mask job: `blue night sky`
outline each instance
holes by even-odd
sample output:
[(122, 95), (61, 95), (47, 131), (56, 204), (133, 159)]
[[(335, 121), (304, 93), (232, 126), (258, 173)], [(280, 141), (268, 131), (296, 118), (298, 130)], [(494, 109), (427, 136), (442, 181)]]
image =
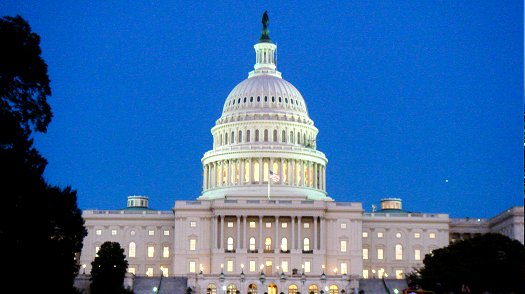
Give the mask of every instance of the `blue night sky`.
[(53, 95), (48, 99), (55, 115), (46, 135), (36, 135), (36, 146), (49, 161), (45, 176), (50, 183), (64, 187), (69, 185), (78, 191), (78, 204), (81, 209), (117, 209), (125, 207), (127, 195), (149, 195), (151, 208), (169, 210), (177, 199), (192, 200), (199, 196), (202, 186), (201, 156), (212, 147), (211, 127), (220, 116), (225, 99), (234, 86), (246, 78), (255, 61), (253, 46), (260, 36), (262, 12), (269, 10), (270, 35), (278, 47), (278, 69), (303, 95), (319, 133), (316, 145), (328, 156), (327, 190), (335, 200), (362, 202), (366, 212), (383, 197), (402, 197), (405, 210), (434, 213), (449, 213), (451, 217), (491, 217), (510, 207), (523, 204), (523, 53), (523, 1), (363, 1), (315, 2), (211, 1), (3, 1), (0, 5), (0, 16), (20, 14), (42, 38), (43, 57), (48, 64)]

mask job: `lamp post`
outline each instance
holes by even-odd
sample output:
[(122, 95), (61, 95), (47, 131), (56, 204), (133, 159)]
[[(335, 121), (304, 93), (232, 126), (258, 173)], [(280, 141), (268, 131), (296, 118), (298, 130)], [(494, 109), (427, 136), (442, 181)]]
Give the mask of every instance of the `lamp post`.
[(84, 264), (82, 265), (83, 271), (84, 276), (85, 274), (85, 272), (86, 264)]
[(265, 279), (265, 275), (263, 269), (264, 269), (264, 265), (262, 264), (261, 263), (260, 270), (261, 270), (260, 273), (260, 277), (259, 279), (261, 283), (261, 285), (264, 285)]
[(223, 271), (223, 266), (225, 265), (221, 264), (221, 271), (219, 277), (220, 282), (223, 283), (225, 279)]
[(242, 284), (245, 280), (245, 275), (243, 271), (244, 268), (244, 264), (241, 264), (241, 272), (240, 276)]

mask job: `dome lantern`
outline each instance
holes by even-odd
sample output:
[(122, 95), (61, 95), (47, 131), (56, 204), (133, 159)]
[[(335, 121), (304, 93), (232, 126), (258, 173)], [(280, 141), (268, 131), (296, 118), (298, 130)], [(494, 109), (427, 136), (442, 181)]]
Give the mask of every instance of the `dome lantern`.
[(258, 43), (254, 45), (254, 47), (256, 54), (256, 63), (254, 67), (255, 70), (249, 73), (249, 78), (260, 75), (270, 75), (275, 76), (281, 78), (281, 73), (276, 70), (276, 59), (275, 53), (277, 49), (277, 45), (272, 42), (269, 36), (269, 32), (268, 28), (269, 18), (266, 10), (263, 15), (262, 22), (263, 26), (262, 33)]

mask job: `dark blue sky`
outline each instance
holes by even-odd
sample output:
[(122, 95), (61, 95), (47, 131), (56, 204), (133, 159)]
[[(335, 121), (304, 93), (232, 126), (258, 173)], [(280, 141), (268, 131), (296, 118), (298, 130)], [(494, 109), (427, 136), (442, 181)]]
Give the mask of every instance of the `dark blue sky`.
[(200, 194), (202, 183), (200, 160), (204, 152), (212, 148), (211, 128), (220, 116), (225, 99), (234, 86), (246, 78), (254, 63), (253, 45), (260, 35), (262, 13), (268, 9), (270, 18), (270, 35), (278, 46), (278, 69), (304, 96), (311, 116), (319, 130), (318, 148), (328, 156), (327, 190), (336, 201), (359, 201), (367, 211), (383, 197), (402, 197), (405, 210), (411, 211), (449, 213), (453, 217), (491, 217), (512, 206), (523, 205), (523, 1), (390, 1), (289, 2), (207, 1), (4, 1), (0, 2), (0, 16), (21, 14), (42, 38), (43, 56), (48, 65), (53, 94), (49, 100), (55, 116), (46, 135), (36, 137), (36, 146), (49, 161), (45, 176), (49, 183), (76, 188), (80, 208), (116, 209), (125, 207), (127, 195), (149, 195), (151, 208), (169, 210), (178, 199), (194, 200)]

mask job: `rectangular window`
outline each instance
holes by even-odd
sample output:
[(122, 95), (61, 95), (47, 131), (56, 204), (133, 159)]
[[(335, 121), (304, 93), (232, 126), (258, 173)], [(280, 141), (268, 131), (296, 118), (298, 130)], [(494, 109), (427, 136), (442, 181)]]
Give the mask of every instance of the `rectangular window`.
[(168, 230), (164, 230), (163, 233), (164, 236), (169, 236), (170, 235), (170, 231)]
[(266, 228), (271, 228), (272, 227), (272, 223), (270, 222), (266, 222), (265, 225)]
[(421, 250), (419, 249), (415, 249), (414, 252), (414, 258), (416, 261), (420, 261), (421, 259)]
[(195, 221), (190, 221), (190, 227), (194, 228), (197, 227), (197, 222)]
[(196, 262), (194, 261), (190, 261), (189, 264), (189, 272), (191, 273), (195, 273), (196, 271)]
[(368, 232), (362, 232), (362, 237), (364, 238), (368, 238)]
[(147, 256), (151, 258), (155, 257), (154, 256), (154, 246), (151, 246), (151, 245), (147, 247)]
[(117, 234), (117, 230), (111, 230), (111, 234), (112, 236), (116, 236)]
[(305, 261), (304, 264), (304, 271), (305, 273), (309, 273), (311, 270), (311, 262), (309, 261)]
[(97, 229), (95, 232), (95, 234), (100, 236), (101, 234), (102, 236), (102, 230), (101, 229)]
[(249, 271), (251, 272), (255, 272), (256, 270), (256, 264), (255, 260), (250, 260), (249, 263)]
[(340, 264), (340, 270), (341, 274), (347, 274), (348, 266), (347, 268), (347, 263), (344, 262)]
[(249, 222), (249, 227), (252, 228), (256, 228), (256, 222), (252, 221)]
[(196, 239), (190, 239), (190, 251), (195, 251), (196, 249)]
[(341, 223), (340, 226), (341, 229), (346, 229), (347, 228), (347, 224), (345, 223)]
[(395, 270), (395, 275), (396, 279), (403, 279), (404, 277), (404, 275), (403, 270)]
[(419, 239), (420, 237), (420, 233), (414, 233), (414, 238)]
[(288, 272), (288, 261), (282, 261), (281, 263), (282, 271), (286, 273)]
[(430, 239), (435, 239), (436, 238), (436, 234), (434, 233), (430, 233), (429, 236)]
[(233, 228), (234, 225), (233, 222), (227, 222), (227, 227), (229, 228)]
[(369, 277), (369, 275), (368, 270), (364, 269), (363, 272), (363, 278), (368, 279)]
[(378, 232), (377, 235), (378, 238), (383, 238), (383, 232)]
[(136, 272), (136, 268), (134, 267), (128, 267), (128, 272), (134, 274), (135, 276)]
[(168, 267), (162, 266), (160, 266), (160, 269), (162, 273), (163, 277), (168, 277), (169, 273)]
[(283, 228), (287, 228), (288, 224), (289, 223), (284, 222), (282, 223), (281, 224), (282, 229)]
[(95, 248), (95, 254), (98, 258), (98, 252), (100, 248), (101, 247), (97, 246)]
[(343, 252), (347, 252), (347, 240), (340, 240), (340, 251)]
[(233, 272), (233, 260), (227, 260), (226, 268), (227, 272)]
[(363, 258), (364, 260), (368, 260), (369, 258), (369, 250), (368, 248), (364, 248), (362, 249), (363, 253)]
[(303, 226), (305, 228), (310, 228), (310, 224), (308, 223), (304, 223)]
[(163, 249), (163, 257), (165, 258), (169, 258), (169, 246), (164, 246)]
[(383, 260), (384, 258), (384, 252), (382, 248), (378, 248), (377, 251), (377, 259), (379, 260)]
[(146, 276), (151, 277), (153, 276), (153, 268), (151, 267), (147, 267), (146, 274)]
[(150, 236), (154, 236), (154, 230), (148, 230), (148, 235)]

